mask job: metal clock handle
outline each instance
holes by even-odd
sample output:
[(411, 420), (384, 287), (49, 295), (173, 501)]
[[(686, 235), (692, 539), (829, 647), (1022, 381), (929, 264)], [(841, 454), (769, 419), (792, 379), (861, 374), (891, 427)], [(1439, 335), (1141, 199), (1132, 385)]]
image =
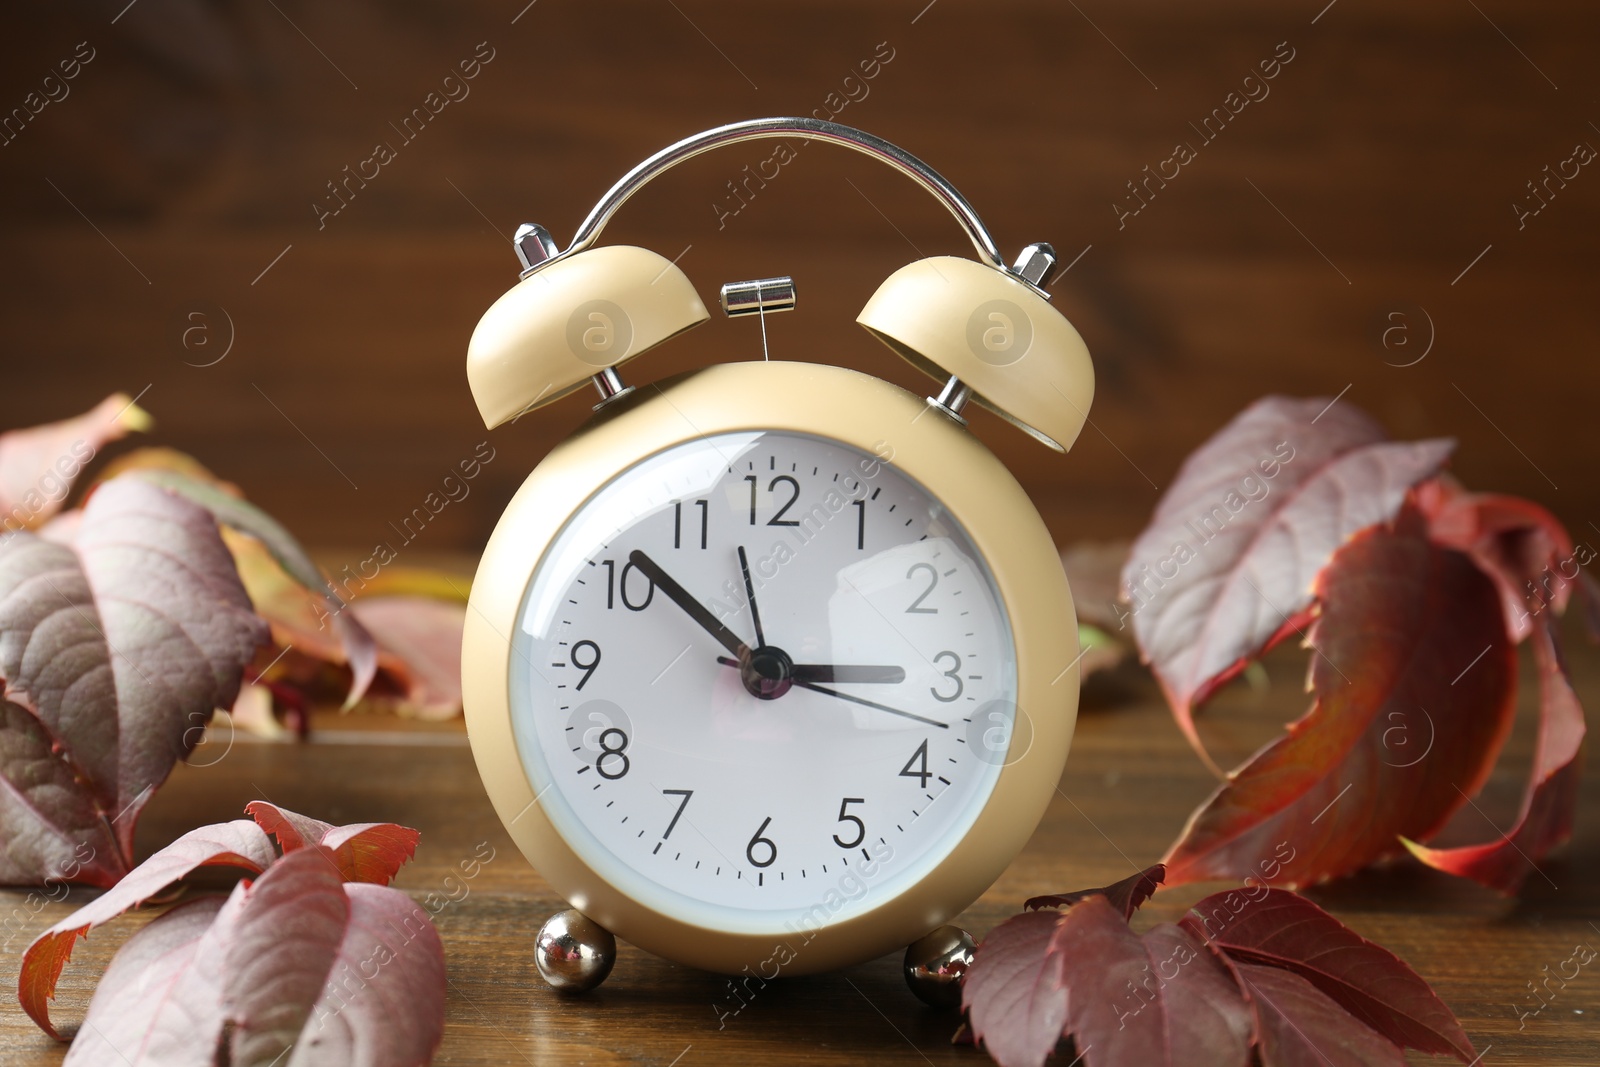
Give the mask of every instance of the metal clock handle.
[(937, 199), (958, 221), (984, 263), (1009, 273), (1018, 273), (1005, 263), (992, 236), (972, 206), (956, 188), (924, 162), (890, 142), (861, 130), (828, 121), (802, 117), (782, 117), (744, 121), (719, 127), (685, 138), (655, 153), (628, 172), (600, 200), (580, 225), (571, 243), (559, 253), (543, 228), (526, 224), (517, 232), (516, 243), (527, 273), (592, 246), (611, 217), (633, 195), (660, 174), (689, 159), (720, 147), (748, 141), (791, 137), (833, 143), (867, 155), (905, 174)]

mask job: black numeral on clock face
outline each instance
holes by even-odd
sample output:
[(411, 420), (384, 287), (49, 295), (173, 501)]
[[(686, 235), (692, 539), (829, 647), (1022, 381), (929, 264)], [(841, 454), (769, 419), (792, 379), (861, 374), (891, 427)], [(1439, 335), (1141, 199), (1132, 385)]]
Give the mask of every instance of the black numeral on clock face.
[(928, 741), (924, 739), (899, 773), (899, 776), (918, 779), (919, 788), (926, 788), (928, 779), (932, 777), (928, 769)]
[(921, 606), (923, 602), (934, 590), (938, 582), (938, 572), (931, 564), (925, 562), (915, 564), (907, 571), (906, 578), (910, 579), (919, 572), (926, 572), (928, 579), (927, 586), (904, 611), (909, 614), (937, 614), (939, 610), (935, 607), (925, 607)]
[[(700, 512), (700, 524), (699, 547), (703, 550), (707, 549), (708, 522), (708, 501), (704, 499), (698, 499), (693, 502)], [(679, 501), (674, 504), (674, 534), (673, 547), (677, 549), (682, 547), (683, 507), (683, 502)]]
[(624, 607), (632, 611), (641, 611), (648, 607), (653, 599), (655, 589), (654, 582), (646, 575), (642, 575), (647, 584), (641, 599), (637, 593), (630, 598), (630, 576), (639, 570), (635, 563), (629, 562), (623, 566), (619, 579), (614, 560), (606, 559), (601, 561), (607, 572), (607, 609), (613, 609), (619, 596)]
[(675, 795), (681, 797), (678, 806), (666, 828), (662, 836), (663, 841), (669, 838), (693, 794), (693, 790), (673, 789), (662, 789), (664, 795)]
[[(747, 859), (754, 867), (761, 868), (769, 867), (775, 862), (777, 855), (777, 849), (775, 843), (770, 839), (762, 836), (772, 821), (772, 817), (767, 817), (761, 824), (747, 845), (746, 855)], [(765, 853), (765, 859), (758, 859), (756, 853), (758, 846), (764, 847)]]
[[(780, 485), (786, 485), (789, 490), (789, 497), (766, 524), (770, 526), (799, 526), (799, 520), (789, 520), (782, 518), (798, 499), (800, 492), (797, 480), (789, 475), (780, 475), (773, 478), (768, 485), (768, 492), (776, 495)], [(758, 478), (753, 475), (747, 475), (744, 480), (750, 484), (749, 524), (757, 525), (756, 515), (758, 500)]]
[(849, 841), (843, 840), (838, 833), (832, 836), (834, 841), (839, 847), (846, 849), (853, 849), (861, 845), (866, 836), (866, 830), (864, 822), (860, 817), (848, 813), (848, 805), (864, 803), (864, 798), (842, 798), (838, 819), (839, 823), (854, 823), (856, 830), (854, 838)]
[[(602, 656), (599, 646), (592, 640), (585, 639), (577, 642), (572, 646), (571, 655), (571, 661), (573, 665), (584, 671), (584, 675), (575, 686), (575, 690), (582, 690), (588, 682), (600, 663)], [(586, 649), (593, 654), (586, 663), (580, 658)]]
[(629, 743), (628, 735), (620, 728), (612, 727), (601, 732), (598, 739), (601, 750), (595, 765), (597, 771), (604, 779), (615, 780), (624, 777), (631, 768), (631, 761), (625, 753)]

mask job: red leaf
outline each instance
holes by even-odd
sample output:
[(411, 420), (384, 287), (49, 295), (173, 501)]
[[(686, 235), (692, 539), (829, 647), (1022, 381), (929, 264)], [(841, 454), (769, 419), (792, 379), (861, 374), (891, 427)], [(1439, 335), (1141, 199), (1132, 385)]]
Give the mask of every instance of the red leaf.
[[(210, 896), (177, 906), (144, 926), (122, 946), (99, 981), (85, 1019), (65, 1059), (63, 1067), (104, 1067), (132, 1062), (159, 1064), (212, 1062), (211, 1052), (223, 1021), (220, 992), (215, 976), (214, 922), (228, 905), (221, 896)], [(212, 1047), (195, 1048), (209, 1034)]]
[(349, 922), (343, 941), (329, 971), (326, 984), (296, 1047), (294, 1067), (422, 1067), (428, 1063), (443, 1034), (446, 976), (442, 943), (426, 912), (399, 890), (363, 883), (348, 883), (344, 888), (350, 904)]
[(963, 977), (962, 996), (974, 1039), (982, 1042), (992, 1058), (1002, 1067), (1038, 1067), (1060, 1041), (1067, 1011), (1067, 996), (1061, 984), (1061, 957), (1047, 951), (1061, 916), (1049, 910), (1018, 914), (995, 927), (977, 948), (972, 962)]
[(1395, 955), (1364, 939), (1304, 897), (1282, 890), (1259, 887), (1255, 890), (1214, 894), (1197, 903), (1179, 923), (1197, 938), (1211, 942), (1234, 959), (1284, 968), (1302, 976), (1342, 1007), (1397, 1045), (1470, 1060), (1475, 1052), (1457, 1020), (1421, 977)]
[(347, 930), (352, 908), (328, 850), (315, 846), (286, 855), (250, 887), (223, 943), (221, 995), (224, 1011), (231, 1027), (229, 1064), (273, 1064), (298, 1040), (324, 987)]
[(19, 532), (0, 541), (0, 674), (5, 684), (0, 713), (0, 840), (0, 884), (33, 883), (56, 877), (109, 887), (131, 867), (136, 816), (175, 763), (193, 749), (215, 708), (233, 705), (244, 666), (267, 635), (266, 625), (255, 615), (209, 514), (187, 501), (133, 478), (106, 482), (91, 497), (71, 546)]
[(1121, 914), (1104, 898), (1091, 898), (1067, 911), (1052, 937), (1049, 953), (1060, 957), (1062, 978), (1067, 989), (1067, 1030), (1088, 1067), (1159, 1067), (1163, 1065), (1242, 1067), (1249, 1063), (1252, 1033), (1251, 1012), (1231, 975), (1203, 943), (1178, 926), (1163, 923), (1141, 936), (1134, 934)]
[(1406, 847), (1425, 864), (1508, 893), (1514, 892), (1543, 856), (1570, 838), (1577, 804), (1582, 749), (1586, 731), (1583, 710), (1563, 663), (1552, 619), (1546, 614), (1533, 625), (1533, 647), (1540, 678), (1540, 724), (1533, 765), (1515, 828), (1489, 844), (1437, 850), (1406, 840)]
[(1051, 895), (1032, 898), (1025, 902), (1024, 908), (1030, 910), (1045, 908), (1069, 907), (1090, 896), (1097, 895), (1103, 896), (1129, 920), (1147, 898), (1155, 893), (1165, 876), (1165, 865), (1157, 864), (1106, 887), (1058, 895)]
[(466, 605), (420, 595), (368, 596), (351, 603), (348, 610), (370, 631), (384, 656), (380, 664), (393, 672), (403, 687), (403, 695), (397, 704), (399, 712), (429, 721), (450, 718), (461, 713), (461, 654)]
[(1569, 534), (1551, 512), (1529, 501), (1506, 495), (1461, 492), (1452, 482), (1442, 479), (1419, 489), (1417, 500), (1428, 516), (1430, 537), (1437, 542), (1470, 554), (1499, 587), (1508, 630), (1519, 643), (1532, 632), (1535, 618), (1548, 607), (1558, 614), (1564, 612), (1582, 567), (1595, 560), (1594, 550), (1587, 545), (1575, 547)]
[(1515, 653), (1504, 629), (1495, 586), (1467, 556), (1431, 544), (1416, 511), (1407, 510), (1394, 528), (1372, 527), (1336, 554), (1316, 587), (1324, 608), (1311, 633), (1313, 709), (1234, 773), (1193, 816), (1166, 859), (1170, 885), (1206, 879), (1255, 880), (1276, 884), (1305, 884), (1355, 871), (1400, 849), (1399, 837), (1426, 840), (1483, 784), (1515, 714)]
[(1454, 447), (1450, 440), (1391, 443), (1376, 422), (1349, 403), (1268, 397), (1246, 409), (1187, 459), (1134, 548), (1121, 576), (1139, 646), (1161, 682), (1181, 729), (1199, 754), (1211, 765), (1193, 724), (1193, 710), (1256, 655), (1297, 628), (1311, 605), (1313, 581), (1336, 550), (1358, 530), (1393, 519), (1411, 486), (1436, 472)]
[(1301, 976), (1287, 970), (1234, 960), (1231, 965), (1251, 1003), (1255, 1016), (1262, 1067), (1406, 1067), (1402, 1049), (1354, 1017)]
[(414, 854), (420, 835), (417, 830), (388, 823), (352, 824), (338, 827), (300, 815), (264, 801), (256, 801), (246, 805), (246, 810), (262, 828), (275, 837), (286, 853), (311, 845), (320, 844), (328, 848), (344, 880), (387, 884)]
[(50, 1035), (60, 1037), (48, 1018), (48, 1001), (54, 997), (55, 986), (77, 939), (94, 927), (143, 902), (173, 882), (203, 866), (233, 866), (259, 874), (276, 858), (270, 841), (257, 825), (245, 819), (192, 830), (149, 858), (113, 888), (40, 935), (25, 952), (18, 979), (18, 999), (29, 1016)]

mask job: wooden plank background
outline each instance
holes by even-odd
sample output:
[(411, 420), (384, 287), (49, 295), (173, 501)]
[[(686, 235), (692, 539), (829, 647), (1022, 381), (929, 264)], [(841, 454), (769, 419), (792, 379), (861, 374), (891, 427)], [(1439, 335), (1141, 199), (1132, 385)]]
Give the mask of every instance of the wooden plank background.
[[(484, 438), (462, 376), (463, 347), (480, 312), (516, 278), (508, 235), (521, 220), (543, 221), (562, 243), (605, 188), (638, 159), (682, 135), (738, 118), (822, 110), (902, 143), (956, 182), (1010, 251), (1046, 239), (1077, 264), (1052, 290), (1095, 354), (1100, 379), (1092, 426), (1062, 459), (987, 416), (974, 429), (1018, 472), (1060, 540), (1135, 532), (1187, 451), (1249, 401), (1267, 392), (1336, 396), (1375, 412), (1397, 436), (1458, 437), (1457, 471), (1472, 485), (1535, 495), (1580, 531), (1600, 520), (1600, 495), (1583, 431), (1600, 376), (1594, 352), (1600, 178), (1585, 167), (1519, 230), (1513, 203), (1582, 141), (1600, 147), (1595, 46), (1600, 10), (1577, 3), (1274, 3), (814, 2), (774, 5), (678, 0), (311, 4), (302, 0), (85, 0), (10, 14), (0, 42), (0, 109), (18, 106), (85, 40), (96, 57), (0, 151), (2, 426), (67, 415), (114, 389), (143, 394), (163, 440), (196, 453), (319, 546), (369, 547)], [(928, 386), (852, 324), (881, 277), (918, 255), (963, 251), (953, 222), (902, 178), (850, 153), (813, 147), (719, 228), (726, 183), (769, 153), (749, 144), (683, 166), (627, 206), (607, 235), (677, 256), (706, 297), (725, 281), (787, 272), (797, 278), (801, 311), (771, 322), (774, 355), (851, 364), (919, 390)], [(468, 500), (440, 515), (416, 550), (477, 552), (515, 483), (588, 412), (577, 398), (492, 436), (498, 457)], [(760, 353), (754, 326), (718, 319), (648, 358), (639, 378)], [(482, 43), (494, 57), (412, 143), (392, 128)], [(314, 204), (381, 139), (396, 142), (398, 157), (319, 230)], [(1193, 129), (1256, 69), (1280, 51), (1294, 57), (1209, 144)], [(1121, 228), (1113, 205), (1184, 140), (1199, 156)], [(868, 81), (844, 80), (884, 49), (893, 57)]]
[[(1592, 476), (1600, 178), (1587, 166), (1536, 204), (1527, 185), (1600, 138), (1600, 9), (1568, 0), (1141, 2), (1010, 0), (752, 3), (704, 0), (402, 2), (275, 0), (76, 0), (9, 11), (0, 38), (0, 427), (69, 416), (120, 388), (155, 414), (159, 441), (191, 451), (289, 524), (327, 560), (358, 559), (486, 437), (498, 451), (482, 476), (405, 550), (404, 561), (473, 558), (525, 471), (588, 414), (576, 398), (488, 436), (477, 421), (461, 368), (476, 317), (516, 278), (508, 237), (519, 221), (542, 221), (563, 243), (602, 191), (634, 162), (676, 138), (728, 120), (821, 110), (905, 145), (960, 186), (1010, 251), (1047, 239), (1074, 265), (1052, 290), (1095, 354), (1100, 382), (1091, 429), (1061, 458), (980, 413), (973, 429), (1018, 473), (1060, 541), (1134, 534), (1190, 449), (1263, 393), (1341, 397), (1374, 413), (1399, 437), (1453, 436), (1464, 481), (1543, 500), (1582, 538), (1600, 536), (1600, 486)], [(396, 733), (382, 745), (244, 746), (215, 768), (182, 768), (140, 826), (144, 853), (197, 822), (228, 818), (260, 792), (332, 819), (396, 818), (424, 829), (423, 850), (400, 884), (427, 893), (487, 834), (504, 856), (442, 922), (455, 982), (441, 1063), (576, 1062), (707, 1062), (979, 1061), (943, 1048), (949, 1026), (905, 997), (892, 959), (783, 987), (730, 1037), (713, 1027), (718, 982), (630, 952), (601, 996), (576, 1009), (533, 983), (525, 940), (556, 900), (501, 836), (458, 739), (421, 746)], [(750, 145), (687, 163), (630, 204), (606, 235), (675, 255), (706, 297), (727, 281), (787, 272), (797, 278), (801, 310), (770, 322), (773, 356), (846, 363), (922, 391), (929, 386), (851, 324), (880, 279), (913, 257), (965, 250), (952, 221), (899, 177), (845, 152), (811, 148), (732, 217), (718, 218), (729, 182), (766, 153)], [(1319, 897), (1432, 979), (1493, 1064), (1596, 1063), (1594, 975), (1524, 1031), (1511, 1008), (1600, 916), (1600, 838), (1586, 817), (1572, 848), (1515, 904), (1413, 867), (1364, 875)], [(1026, 853), (963, 920), (983, 931), (1032, 893), (1102, 883), (1156, 857), (1209, 786), (1146, 679), (1131, 671), (1099, 695), (1118, 710), (1085, 715), (1062, 794)], [(1219, 709), (1214, 743), (1236, 758), (1303, 704), (1295, 668), (1278, 671), (1268, 698), (1234, 690)], [(754, 324), (716, 319), (640, 364), (637, 379), (760, 354)], [(393, 161), (320, 227), (316, 203), (381, 140), (400, 145)], [(478, 51), (492, 59), (412, 142), (393, 128)], [(55, 1063), (61, 1053), (12, 1010), (0, 1014), (0, 1063)], [(1194, 131), (1265, 59), (1293, 55), (1212, 142)], [(1182, 141), (1199, 151), (1135, 216), (1120, 219), (1114, 206)], [(119, 937), (95, 937), (65, 991), (70, 1016)], [(1600, 662), (1578, 653), (1580, 693), (1594, 699)], [(1502, 813), (1518, 788), (1515, 763), (1493, 781)], [(44, 80), (77, 53), (94, 56), (67, 82)], [(3, 127), (33, 92), (61, 97)], [(867, 82), (845, 80), (876, 55), (891, 55)], [(1170, 918), (1187, 898), (1177, 893), (1152, 913)]]

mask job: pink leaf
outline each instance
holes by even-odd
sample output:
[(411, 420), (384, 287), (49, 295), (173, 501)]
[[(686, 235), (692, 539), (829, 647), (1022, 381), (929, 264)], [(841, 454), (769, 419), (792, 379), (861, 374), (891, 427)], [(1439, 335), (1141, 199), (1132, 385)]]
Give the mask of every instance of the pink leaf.
[(994, 928), (978, 947), (972, 963), (963, 977), (962, 1004), (969, 1016), (973, 1040), (981, 1041), (991, 1057), (1002, 1067), (1038, 1067), (1060, 1041), (1067, 1012), (1067, 995), (1061, 984), (1061, 957), (1047, 951), (1060, 917), (1055, 911), (1034, 911), (1016, 915)]
[(443, 1032), (446, 976), (442, 944), (426, 912), (401, 891), (364, 883), (349, 883), (344, 887), (350, 903), (349, 925), (323, 990), (287, 1067), (421, 1067), (429, 1062)]
[(220, 912), (228, 906), (222, 896), (209, 896), (175, 907), (138, 931), (121, 947), (97, 985), (85, 1019), (64, 1061), (64, 1067), (104, 1067), (127, 1064), (158, 1064), (168, 1067), (211, 1067), (223, 1021), (219, 988), (214, 980), (196, 979), (196, 973), (216, 957), (211, 933)]
[(276, 858), (270, 841), (258, 826), (245, 819), (192, 830), (155, 854), (121, 880), (116, 886), (40, 935), (25, 952), (19, 975), (18, 997), (25, 1011), (47, 1033), (60, 1038), (48, 1016), (48, 1001), (54, 997), (55, 986), (77, 939), (94, 927), (125, 912), (196, 869), (207, 866), (234, 866), (256, 874), (266, 869)]
[(1402, 1049), (1360, 1021), (1305, 979), (1289, 970), (1238, 961), (1230, 963), (1251, 1003), (1255, 1018), (1262, 1067), (1406, 1067)]
[(1069, 907), (1092, 895), (1103, 896), (1129, 920), (1146, 899), (1155, 893), (1165, 876), (1165, 865), (1157, 864), (1109, 886), (1059, 895), (1042, 896), (1029, 899), (1024, 904), (1025, 909)]
[(1252, 1015), (1232, 976), (1203, 944), (1177, 925), (1163, 924), (1137, 936), (1122, 916), (1105, 898), (1091, 897), (1064, 914), (1052, 939), (1050, 953), (1061, 958), (1062, 975), (1067, 991), (1067, 1030), (1088, 1067), (1194, 1067), (1245, 1067), (1250, 1062)]
[(148, 431), (151, 417), (120, 392), (110, 396), (84, 415), (37, 427), (0, 434), (0, 539), (18, 530), (35, 528), (59, 511), (79, 473), (93, 460), (99, 448), (131, 431)]
[(348, 608), (373, 635), (380, 649), (403, 664), (405, 691), (399, 709), (424, 719), (450, 718), (461, 712), (461, 648), (466, 606), (425, 596), (371, 596), (354, 601)]
[(229, 1062), (237, 1067), (274, 1064), (297, 1041), (325, 984), (346, 934), (352, 908), (330, 853), (317, 845), (288, 854), (250, 887), (222, 947), (222, 1004), (231, 1029)]
[(1360, 937), (1306, 898), (1283, 890), (1260, 887), (1252, 890), (1216, 894), (1197, 903), (1180, 924), (1198, 939), (1208, 941), (1237, 961), (1281, 967), (1300, 975), (1353, 1015), (1397, 1045), (1471, 1061), (1475, 1051), (1455, 1017), (1420, 976), (1391, 952)]
[(1301, 886), (1352, 872), (1401, 850), (1400, 837), (1427, 841), (1486, 779), (1510, 727), (1515, 709), (1515, 654), (1504, 628), (1495, 587), (1467, 556), (1428, 541), (1421, 516), (1408, 508), (1394, 528), (1371, 527), (1338, 552), (1317, 583), (1323, 610), (1312, 631), (1311, 683), (1316, 699), (1311, 711), (1232, 774), (1193, 816), (1166, 859), (1170, 885), (1213, 878)]
[(265, 830), (276, 838), (285, 852), (320, 843), (328, 848), (336, 866), (345, 880), (386, 884), (413, 855), (420, 836), (417, 830), (388, 823), (352, 824), (338, 827), (299, 815), (262, 800), (248, 804), (246, 810)]
[(4, 716), (0, 725), (0, 829), (8, 847), (0, 855), (0, 884), (36, 882), (73, 867), (73, 880), (108, 886), (129, 869), (137, 813), (177, 760), (194, 748), (215, 708), (232, 706), (244, 667), (268, 631), (253, 611), (209, 514), (190, 503), (136, 479), (106, 482), (91, 497), (71, 547), (21, 532), (0, 541), (0, 676), (4, 681)]
[(1377, 423), (1350, 404), (1268, 397), (1249, 407), (1188, 458), (1158, 505), (1150, 524), (1135, 543), (1121, 575), (1139, 647), (1163, 686), (1181, 729), (1199, 754), (1210, 763), (1193, 724), (1193, 709), (1266, 647), (1298, 626), (1311, 603), (1313, 580), (1339, 546), (1360, 529), (1392, 519), (1412, 486), (1437, 471), (1454, 446), (1450, 440), (1390, 443)]
[(1515, 827), (1492, 842), (1468, 847), (1434, 849), (1406, 840), (1406, 847), (1425, 864), (1508, 893), (1515, 891), (1543, 856), (1570, 838), (1577, 804), (1582, 749), (1586, 731), (1584, 713), (1561, 656), (1553, 620), (1546, 614), (1533, 625), (1533, 646), (1540, 679), (1540, 722), (1534, 761)]

